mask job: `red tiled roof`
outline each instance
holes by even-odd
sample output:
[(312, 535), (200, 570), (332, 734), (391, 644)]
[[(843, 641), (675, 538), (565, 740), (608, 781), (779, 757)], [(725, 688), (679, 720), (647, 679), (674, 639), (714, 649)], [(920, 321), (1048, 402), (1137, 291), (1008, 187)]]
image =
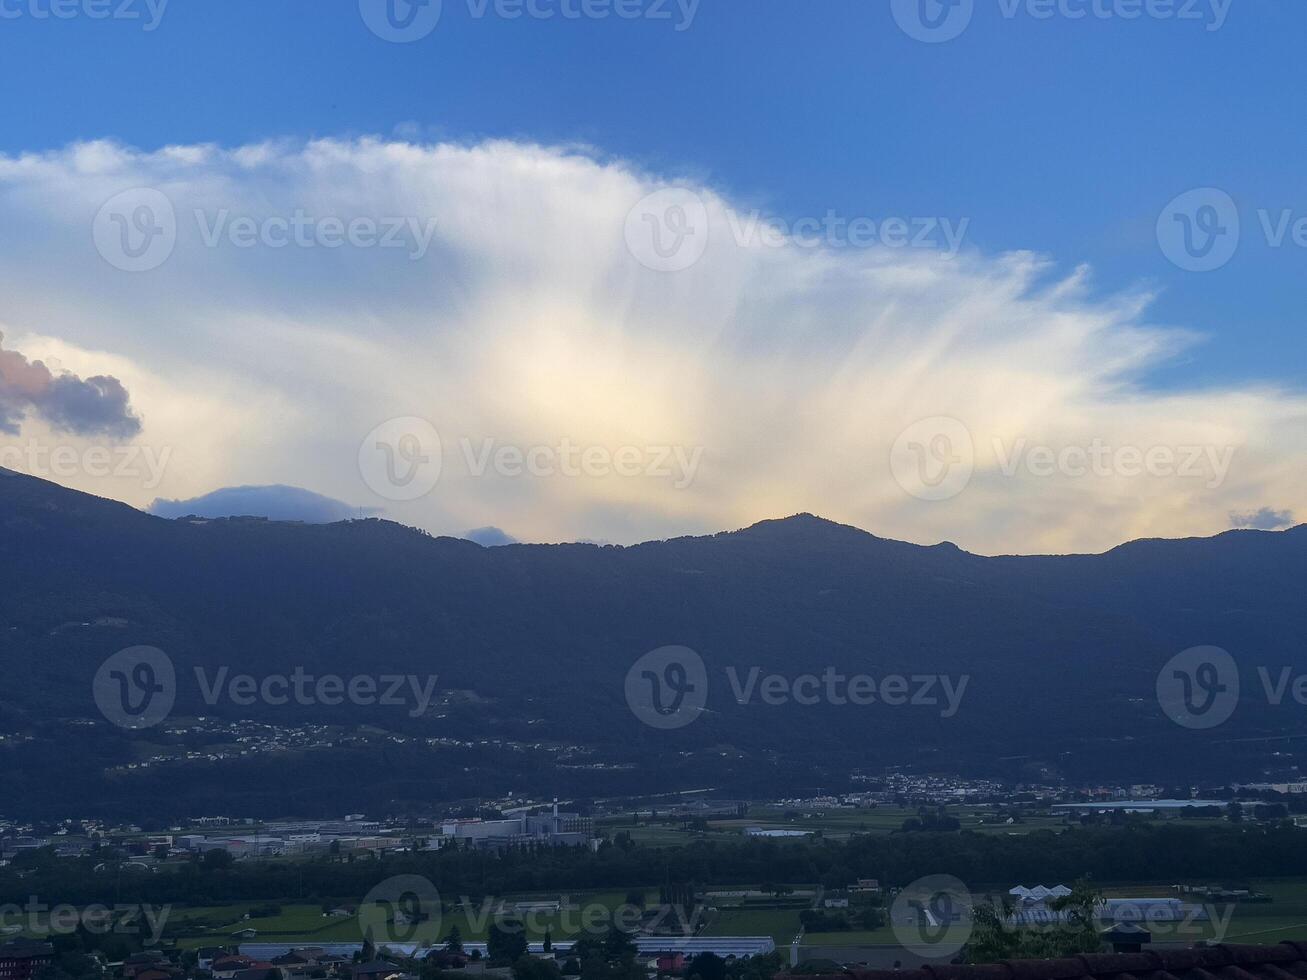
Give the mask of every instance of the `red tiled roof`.
[(829, 975), (828, 980), (943, 980), (1307, 980), (1307, 943), (1287, 941), (1276, 945), (1248, 945), (1222, 944), (1205, 947), (1117, 954), (1094, 954), (1054, 960), (1021, 960), (982, 965), (926, 965), (912, 970), (871, 970), (851, 967), (842, 974)]

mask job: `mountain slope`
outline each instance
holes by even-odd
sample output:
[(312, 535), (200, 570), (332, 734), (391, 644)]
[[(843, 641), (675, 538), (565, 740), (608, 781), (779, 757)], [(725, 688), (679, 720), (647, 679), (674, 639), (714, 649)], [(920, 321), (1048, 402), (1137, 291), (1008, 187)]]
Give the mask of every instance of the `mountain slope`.
[[(1099, 556), (983, 558), (946, 544), (921, 548), (803, 514), (738, 531), (623, 547), (584, 545), (482, 547), (376, 520), (310, 526), (254, 520), (169, 521), (0, 469), (0, 662), (8, 682), (0, 699), (0, 729), (32, 738), (0, 749), (0, 775), (17, 798), (45, 811), (92, 805), (120, 812), (145, 803), (157, 812), (193, 813), (237, 800), (252, 811), (303, 812), (328, 803), (311, 788), (348, 771), (348, 792), (373, 807), (518, 790), (604, 795), (708, 784), (772, 796), (803, 786), (843, 786), (852, 772), (899, 764), (1017, 777), (1049, 772), (1089, 778), (1108, 773), (1141, 778), (1242, 776), (1293, 763), (1248, 738), (1307, 731), (1293, 705), (1271, 708), (1253, 687), (1257, 665), (1303, 667), (1307, 612), (1300, 586), (1307, 568), (1307, 531), (1233, 532), (1208, 539), (1134, 542)], [(207, 702), (197, 670), (235, 674), (438, 675), (436, 700), (424, 713), (391, 706)], [(1153, 695), (1159, 669), (1174, 653), (1197, 644), (1225, 645), (1244, 667), (1247, 703), (1228, 724), (1208, 734), (1184, 730), (1164, 718)], [(176, 704), (166, 725), (134, 733), (106, 723), (92, 697), (92, 679), (107, 656), (138, 643), (163, 648), (177, 668)], [(844, 675), (942, 675), (963, 694), (953, 713), (931, 704), (763, 703), (756, 682), (745, 705), (736, 688), (775, 672), (788, 680), (829, 670)], [(702, 717), (673, 732), (642, 725), (626, 703), (624, 681), (639, 656), (671, 643), (693, 647), (707, 664), (708, 700)], [(228, 726), (242, 719), (266, 726), (237, 744)], [(286, 731), (327, 725), (326, 734), (298, 744)]]

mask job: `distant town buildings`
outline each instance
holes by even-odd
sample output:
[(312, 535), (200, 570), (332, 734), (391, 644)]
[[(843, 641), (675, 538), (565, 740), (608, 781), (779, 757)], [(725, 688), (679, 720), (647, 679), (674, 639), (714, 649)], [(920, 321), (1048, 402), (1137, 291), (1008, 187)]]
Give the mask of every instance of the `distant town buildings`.
[(0, 945), (0, 980), (31, 980), (45, 966), (52, 962), (55, 950), (51, 944), (23, 939), (19, 939)]
[(553, 846), (592, 846), (595, 842), (592, 819), (576, 813), (560, 812), (556, 803), (551, 811), (543, 814), (525, 814), (509, 818), (491, 820), (473, 819), (449, 821), (442, 825), (441, 834), (428, 840), (428, 848), (435, 849), (453, 844), (482, 848), (499, 849), (520, 844), (538, 843)]
[[(1100, 900), (1095, 907), (1099, 920), (1109, 925), (1128, 924), (1194, 922), (1206, 921), (1209, 917), (1208, 912), (1201, 906), (1185, 902), (1178, 897), (1112, 898)], [(1015, 901), (1015, 908), (1008, 920), (1013, 926), (1040, 926), (1065, 921), (1068, 910), (1054, 908), (1055, 901), (1073, 895), (1072, 889), (1060, 884), (1050, 887), (1039, 885), (1032, 888), (1017, 886), (1008, 891)]]

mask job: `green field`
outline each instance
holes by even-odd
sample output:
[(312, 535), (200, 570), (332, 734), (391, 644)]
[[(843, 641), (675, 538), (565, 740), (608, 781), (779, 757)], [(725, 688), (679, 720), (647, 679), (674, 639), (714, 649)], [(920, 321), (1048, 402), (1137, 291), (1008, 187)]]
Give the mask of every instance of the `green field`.
[(792, 942), (799, 930), (799, 914), (797, 910), (726, 910), (716, 914), (704, 930), (704, 935), (715, 936), (771, 936), (778, 947), (787, 946)]
[[(806, 811), (797, 815), (785, 808), (770, 806), (750, 807), (746, 817), (707, 820), (706, 830), (675, 819), (643, 820), (633, 825), (629, 817), (614, 817), (599, 822), (602, 829), (610, 835), (624, 831), (639, 843), (652, 846), (671, 846), (683, 844), (690, 840), (739, 838), (747, 827), (805, 831), (832, 839), (845, 839), (858, 834), (887, 834), (900, 830), (905, 820), (918, 814), (916, 808), (886, 806), (867, 808)], [(1057, 829), (1066, 825), (1064, 816), (1039, 813), (1025, 816), (1022, 823), (1008, 825), (998, 820), (996, 808), (975, 806), (948, 807), (948, 813), (958, 818), (963, 829), (996, 834), (1027, 834), (1038, 830)]]
[[(248, 928), (256, 930), (255, 942), (307, 944), (362, 941), (364, 929), (359, 916), (326, 917), (318, 905), (283, 905), (276, 916), (244, 918), (251, 909), (267, 903), (243, 903), (223, 906), (174, 908), (168, 918), (166, 936), (183, 948), (233, 943), (232, 933)], [(628, 892), (580, 892), (567, 895), (570, 909), (555, 913), (536, 912), (523, 918), (529, 940), (538, 941), (548, 932), (557, 940), (579, 933), (585, 927), (587, 914), (598, 917), (601, 910), (612, 910), (624, 904)], [(465, 941), (485, 941), (494, 906), (488, 904), (467, 908), (447, 907), (437, 919), (416, 925), (411, 939), (405, 929), (395, 929), (393, 934), (402, 940), (439, 944), (455, 925)], [(507, 907), (520, 902), (559, 900), (559, 894), (514, 895), (505, 899)], [(656, 902), (657, 892), (646, 892), (646, 901)], [(387, 934), (379, 928), (376, 935)]]
[[(358, 916), (329, 918), (315, 905), (287, 904), (274, 916), (248, 918), (244, 916), (262, 903), (240, 903), (220, 906), (173, 908), (167, 922), (165, 936), (184, 948), (232, 943), (232, 933), (249, 927), (257, 931), (256, 941), (302, 944), (362, 941), (363, 931)], [(1195, 942), (1222, 938), (1229, 942), (1274, 943), (1284, 939), (1307, 940), (1307, 879), (1262, 879), (1245, 883), (1274, 899), (1266, 904), (1243, 903), (1212, 907), (1213, 922), (1149, 923), (1155, 942)], [(780, 946), (788, 946), (800, 930), (799, 909), (723, 908), (712, 913), (704, 932), (708, 935), (769, 935)], [(612, 910), (625, 902), (627, 891), (571, 893), (568, 898), (574, 910), (548, 914), (536, 913), (526, 919), (528, 937), (539, 941), (548, 930), (555, 939), (566, 939), (585, 927), (581, 907)], [(455, 924), (466, 941), (485, 940), (491, 905), (470, 909), (447, 907), (438, 921), (417, 926), (415, 939), (438, 944)], [(897, 943), (892, 929), (888, 926), (871, 932), (805, 933), (803, 944), (837, 946)], [(1174, 894), (1169, 884), (1120, 884), (1103, 887), (1108, 898), (1168, 897)], [(505, 903), (558, 900), (556, 893), (509, 896)], [(646, 901), (656, 902), (656, 891), (646, 890)]]
[[(1155, 943), (1196, 943), (1204, 941), (1219, 941), (1256, 944), (1272, 944), (1287, 939), (1307, 941), (1307, 879), (1255, 879), (1248, 883), (1254, 890), (1270, 895), (1271, 903), (1240, 903), (1208, 906), (1210, 920), (1175, 923), (1149, 923), (1145, 926), (1153, 933)], [(828, 946), (897, 944), (893, 930), (887, 926), (871, 932), (812, 933), (804, 935), (803, 944)], [(1104, 895), (1111, 898), (1171, 897), (1175, 894), (1169, 884), (1129, 884), (1103, 886)], [(1195, 904), (1206, 904), (1192, 896), (1178, 896)]]

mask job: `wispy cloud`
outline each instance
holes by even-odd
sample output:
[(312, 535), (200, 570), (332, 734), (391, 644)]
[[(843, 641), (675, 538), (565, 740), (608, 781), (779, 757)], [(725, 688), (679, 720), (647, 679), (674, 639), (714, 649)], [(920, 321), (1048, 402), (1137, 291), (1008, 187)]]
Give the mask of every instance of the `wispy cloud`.
[[(239, 147), (179, 146), (146, 153), (104, 142), (0, 160), (0, 219), (17, 232), (0, 244), (0, 318), (17, 332), (54, 334), (68, 350), (109, 350), (129, 365), (147, 437), (176, 446), (161, 494), (185, 499), (222, 484), (282, 482), (386, 509), (388, 516), (447, 534), (480, 525), (510, 526), (522, 540), (634, 540), (741, 525), (759, 519), (809, 510), (895, 537), (930, 542), (948, 538), (980, 552), (1102, 549), (1134, 536), (1215, 533), (1268, 499), (1294, 506), (1307, 475), (1307, 399), (1300, 393), (1253, 385), (1150, 389), (1147, 372), (1197, 338), (1149, 322), (1147, 292), (1100, 295), (1087, 272), (1036, 255), (819, 242), (746, 234), (756, 205), (696, 180), (656, 175), (587, 153), (512, 142), (424, 146), (399, 142), (329, 140)], [(360, 472), (360, 443), (383, 421), (407, 415), (429, 420), (439, 434), (442, 468), (431, 492), (410, 501), (379, 496)], [(896, 440), (915, 423), (938, 416), (960, 421), (970, 439), (970, 480), (948, 499), (924, 500), (907, 491), (890, 462)], [(638, 202), (676, 186), (702, 205), (702, 255), (680, 271), (657, 271), (629, 240), (643, 228)], [(137, 187), (163, 194), (172, 208), (176, 235), (158, 267), (127, 273), (101, 256), (148, 215), (134, 208), (106, 224), (105, 203)], [(338, 243), (335, 223), (377, 233)], [(914, 449), (926, 465), (942, 444), (928, 440)], [(608, 466), (583, 466), (587, 448)], [(1105, 465), (1079, 467), (1102, 448)], [(380, 247), (385, 228), (403, 247)]]

